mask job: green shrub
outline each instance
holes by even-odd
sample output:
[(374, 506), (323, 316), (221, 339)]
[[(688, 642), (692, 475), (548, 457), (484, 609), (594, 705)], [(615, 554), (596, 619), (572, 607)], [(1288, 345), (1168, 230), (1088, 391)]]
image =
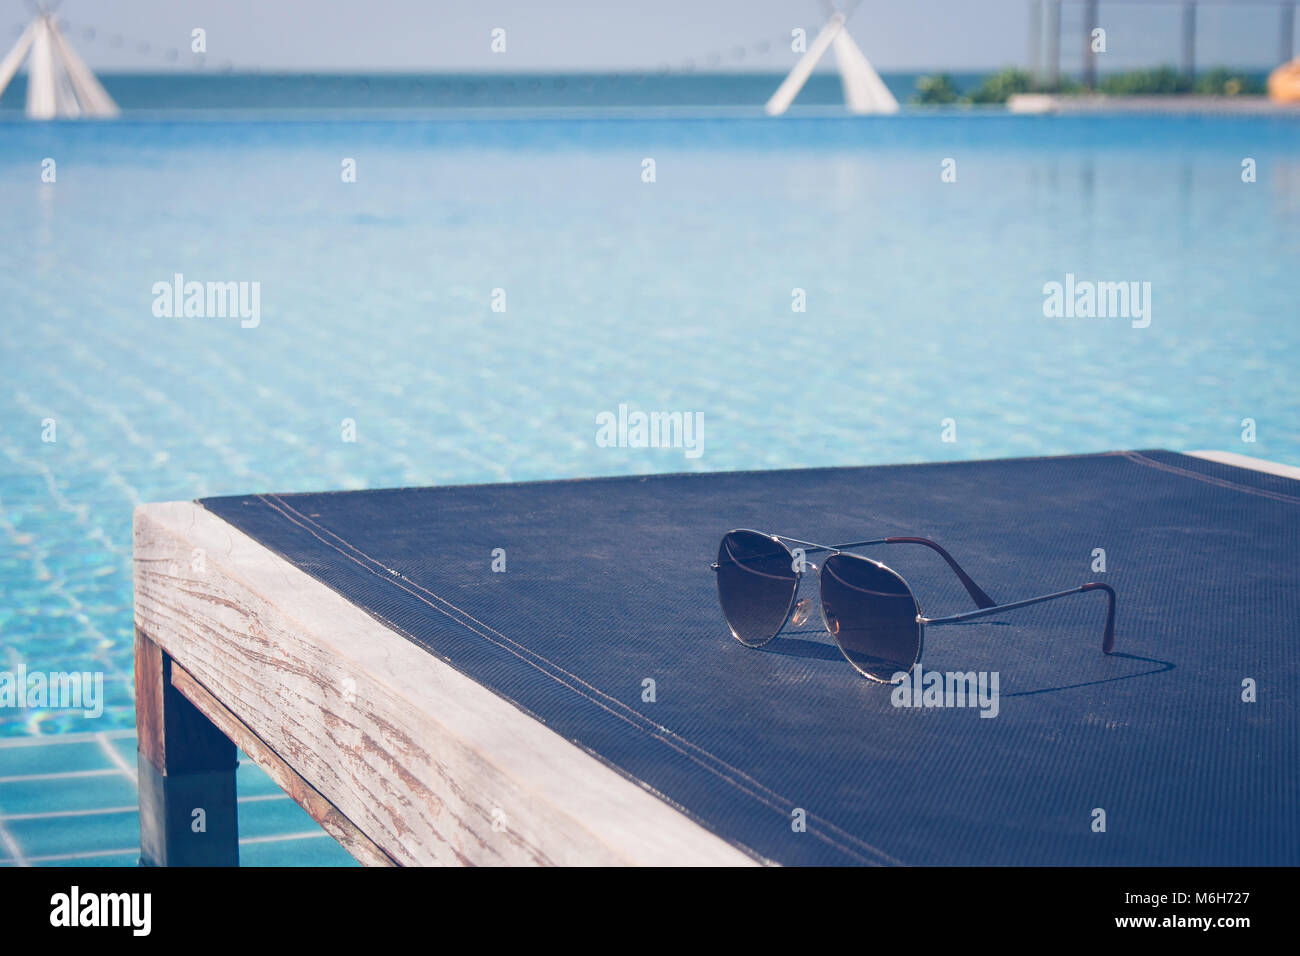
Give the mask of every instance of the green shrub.
[[(1192, 81), (1169, 65), (1150, 70), (1139, 70), (1105, 76), (1098, 84), (1099, 92), (1116, 96), (1141, 95), (1168, 95), (1192, 93), (1217, 96), (1256, 95), (1265, 93), (1263, 83), (1221, 67), (1209, 71)], [(959, 93), (951, 75), (944, 73), (921, 77), (917, 82), (917, 90), (912, 102), (925, 105), (972, 104), (1002, 104), (1012, 95), (1035, 92), (1074, 94), (1088, 92), (1079, 81), (1062, 77), (1052, 87), (1036, 82), (1029, 72), (1015, 68), (1006, 68), (986, 76), (975, 90), (965, 97)]]
[(1171, 67), (1165, 66), (1152, 70), (1141, 70), (1107, 76), (1099, 84), (1100, 91), (1109, 95), (1163, 95), (1187, 93), (1191, 91), (1193, 85), (1187, 78)]
[(980, 85), (970, 96), (970, 101), (977, 104), (992, 104), (1005, 103), (1011, 95), (1032, 92), (1036, 88), (1031, 74), (1019, 69), (1007, 68), (985, 77)]
[(1204, 95), (1224, 96), (1247, 95), (1263, 95), (1266, 86), (1258, 81), (1240, 74), (1235, 74), (1221, 67), (1210, 71), (1198, 77), (1194, 85), (1195, 92)]
[(959, 101), (959, 95), (952, 78), (949, 74), (944, 73), (931, 76), (922, 76), (916, 82), (917, 92), (913, 97), (913, 102), (920, 104), (933, 105), (951, 104)]

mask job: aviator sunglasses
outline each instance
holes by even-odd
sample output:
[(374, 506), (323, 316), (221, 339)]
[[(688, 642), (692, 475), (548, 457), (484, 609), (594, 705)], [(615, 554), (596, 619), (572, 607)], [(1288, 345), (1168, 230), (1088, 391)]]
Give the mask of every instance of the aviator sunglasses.
[[(899, 683), (921, 659), (925, 626), (958, 623), (1092, 590), (1104, 591), (1109, 601), (1102, 648), (1107, 655), (1114, 649), (1115, 591), (1107, 584), (1094, 582), (1005, 604), (996, 604), (966, 573), (943, 547), (926, 538), (894, 537), (826, 546), (793, 538), (742, 529), (728, 532), (721, 541), (714, 569), (721, 607), (732, 636), (745, 645), (759, 648), (774, 639), (792, 617), (795, 627), (807, 621), (813, 611), (810, 599), (796, 600), (805, 569), (818, 571), (823, 622), (844, 657), (862, 676), (887, 684)], [(845, 550), (882, 544), (911, 544), (925, 546), (937, 552), (953, 570), (979, 609), (940, 618), (925, 618), (909, 584), (887, 565)], [(827, 552), (820, 566), (805, 559), (807, 554)]]

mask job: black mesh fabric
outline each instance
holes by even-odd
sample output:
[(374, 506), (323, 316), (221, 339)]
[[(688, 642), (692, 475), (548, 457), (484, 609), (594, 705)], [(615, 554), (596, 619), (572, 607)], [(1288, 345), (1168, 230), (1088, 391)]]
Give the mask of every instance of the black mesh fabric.
[[(1300, 864), (1300, 739), (1296, 704), (1300, 678), (1300, 482), (1171, 453), (1153, 451), (1024, 460), (690, 475), (207, 499), (204, 506), (546, 725), (758, 858), (789, 864)], [(998, 672), (999, 715), (984, 719), (977, 708), (900, 708), (891, 703), (891, 689), (857, 675), (831, 643), (818, 616), (757, 650), (732, 640), (721, 617), (710, 563), (726, 530), (747, 527), (825, 542), (919, 534), (940, 542), (1000, 603), (1101, 579), (1119, 592), (1116, 655), (1101, 653), (1105, 599), (1096, 591), (969, 623), (926, 629), (923, 669)], [(929, 618), (971, 609), (970, 599), (942, 560), (928, 549), (899, 545), (863, 549), (907, 578)], [(505, 549), (506, 572), (490, 570), (495, 548)], [(1097, 548), (1106, 550), (1106, 573), (1090, 570)], [(656, 702), (642, 701), (644, 679), (655, 680)], [(1259, 687), (1256, 703), (1241, 700), (1247, 679)], [(1106, 812), (1106, 832), (1092, 830), (1096, 808)], [(816, 583), (807, 575), (799, 594), (816, 597)]]

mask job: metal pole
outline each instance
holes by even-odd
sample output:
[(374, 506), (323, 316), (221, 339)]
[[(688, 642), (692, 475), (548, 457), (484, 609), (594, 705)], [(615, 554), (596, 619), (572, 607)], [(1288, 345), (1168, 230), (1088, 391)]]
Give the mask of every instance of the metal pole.
[(1041, 80), (1042, 62), (1042, 0), (1030, 0), (1028, 39), (1028, 67), (1032, 82), (1037, 86)]
[(1293, 44), (1295, 15), (1295, 3), (1285, 3), (1280, 6), (1280, 63), (1288, 63), (1294, 56), (1294, 48)]
[(1047, 54), (1047, 85), (1050, 90), (1059, 87), (1060, 73), (1060, 42), (1061, 0), (1047, 0), (1047, 19), (1048, 23), (1047, 34), (1048, 49)]
[(1182, 72), (1189, 80), (1194, 78), (1195, 72), (1196, 13), (1196, 3), (1192, 0), (1183, 4), (1182, 19)]
[(1097, 82), (1097, 63), (1096, 54), (1093, 49), (1093, 40), (1092, 35), (1098, 24), (1098, 0), (1085, 0), (1083, 27), (1084, 61), (1083, 82), (1088, 89), (1095, 89)]

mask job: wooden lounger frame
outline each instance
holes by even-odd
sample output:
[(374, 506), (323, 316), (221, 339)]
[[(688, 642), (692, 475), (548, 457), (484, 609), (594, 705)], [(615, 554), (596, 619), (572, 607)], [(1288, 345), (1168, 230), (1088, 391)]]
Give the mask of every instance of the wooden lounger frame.
[[(358, 860), (369, 865), (473, 864), (668, 864), (735, 865), (761, 862), (723, 840), (673, 806), (387, 627), (323, 584), (195, 503), (175, 502), (141, 506), (135, 513), (136, 692), (140, 779), (141, 861), (143, 865), (237, 865), (236, 745)], [(1226, 452), (1193, 452), (1198, 457), (1299, 479), (1300, 469)]]
[(134, 533), (137, 717), (141, 795), (142, 865), (234, 865), (238, 860), (234, 778), (236, 744), (355, 857), (365, 864), (751, 864), (757, 862), (662, 799), (387, 627), (315, 579), (195, 503), (171, 502), (137, 508)]

